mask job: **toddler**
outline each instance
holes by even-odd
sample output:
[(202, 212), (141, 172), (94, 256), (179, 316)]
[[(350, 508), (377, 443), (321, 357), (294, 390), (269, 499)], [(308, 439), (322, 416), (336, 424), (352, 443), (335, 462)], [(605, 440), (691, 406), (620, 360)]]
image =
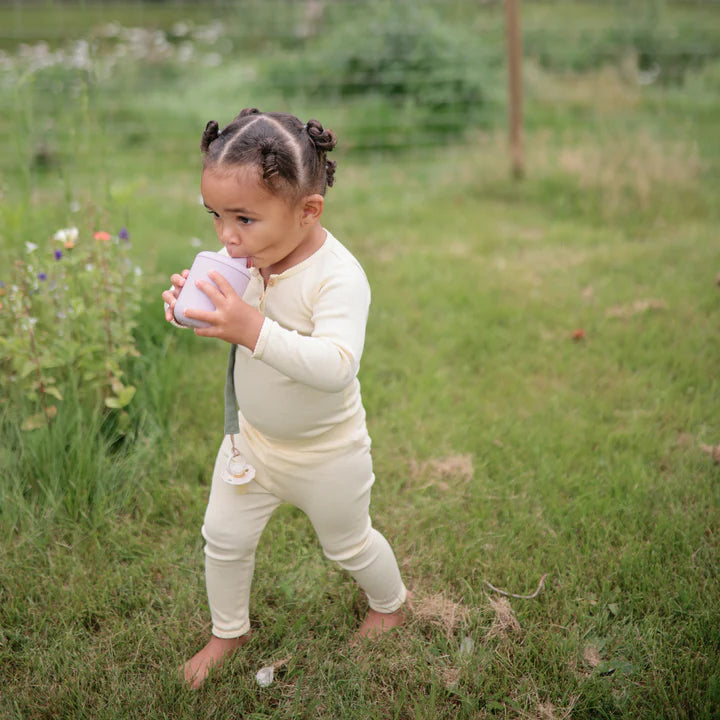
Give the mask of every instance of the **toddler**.
[[(384, 537), (372, 527), (369, 511), (373, 474), (369, 438), (357, 375), (364, 342), (370, 295), (367, 278), (355, 257), (321, 224), (326, 188), (333, 185), (336, 164), (325, 157), (336, 144), (335, 135), (314, 119), (305, 124), (290, 114), (260, 112), (254, 108), (244, 110), (221, 131), (215, 120), (208, 123), (200, 141), (204, 159), (201, 194), (225, 252), (234, 258), (245, 258), (252, 277), (241, 298), (218, 272), (209, 274), (214, 283), (199, 281), (197, 285), (213, 301), (215, 311), (187, 309), (185, 316), (210, 324), (195, 330), (196, 335), (221, 338), (231, 344), (226, 383), (226, 434), (217, 455), (203, 527), (206, 581), (213, 628), (209, 642), (184, 665), (183, 676), (194, 687), (200, 687), (210, 671), (250, 638), (248, 605), (256, 544), (274, 508), (287, 501), (308, 515), (325, 555), (352, 574), (368, 598), (369, 610), (358, 632), (370, 638), (401, 624), (407, 595), (393, 551)], [(255, 478), (241, 489), (226, 482), (228, 462), (241, 458)], [(173, 322), (173, 307), (189, 272), (172, 275), (172, 289), (163, 292), (167, 320)]]

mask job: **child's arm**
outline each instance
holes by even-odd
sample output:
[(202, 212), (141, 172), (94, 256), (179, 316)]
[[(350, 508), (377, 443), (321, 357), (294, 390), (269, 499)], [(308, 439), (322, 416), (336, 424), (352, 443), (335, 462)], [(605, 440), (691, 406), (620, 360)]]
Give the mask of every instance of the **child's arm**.
[(363, 349), (370, 297), (370, 290), (363, 272), (358, 267), (355, 271), (340, 274), (324, 283), (313, 306), (313, 332), (309, 337), (285, 328), (275, 321), (267, 318), (240, 298), (221, 275), (212, 272), (210, 276), (217, 286), (201, 281), (197, 284), (209, 296), (216, 308), (215, 312), (187, 311), (187, 316), (210, 323), (210, 327), (195, 329), (196, 334), (209, 337), (217, 337), (229, 342), (245, 346), (252, 351), (253, 357), (262, 361), (290, 378), (326, 392), (338, 392), (344, 389), (357, 374)]
[(325, 283), (314, 304), (312, 319), (314, 328), (310, 337), (287, 329), (276, 322), (266, 318), (263, 324), (252, 356), (261, 360), (288, 377), (325, 392), (339, 392), (349, 385), (357, 375), (363, 350), (370, 298), (370, 289), (362, 272), (337, 276)]

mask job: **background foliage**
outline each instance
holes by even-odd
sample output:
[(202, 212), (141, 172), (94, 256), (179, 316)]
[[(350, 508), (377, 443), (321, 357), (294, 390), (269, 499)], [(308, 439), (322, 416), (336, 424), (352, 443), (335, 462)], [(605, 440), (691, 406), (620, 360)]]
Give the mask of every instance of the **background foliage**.
[[(714, 2), (523, 2), (527, 179), (511, 181), (507, 158), (503, 9), (499, 2), (254, 2), (28, 2), (0, 4), (0, 271), (4, 353), (0, 426), (0, 648), (0, 714), (10, 718), (226, 717), (269, 718), (714, 718), (720, 705), (718, 554), (718, 327), (720, 140), (720, 23)], [(374, 445), (374, 522), (391, 540), (417, 600), (407, 629), (371, 646), (352, 642), (365, 602), (348, 578), (325, 562), (304, 516), (287, 507), (273, 517), (258, 554), (252, 609), (254, 641), (198, 694), (179, 685), (174, 670), (209, 634), (199, 531), (221, 419), (225, 347), (167, 327), (158, 298), (170, 274), (216, 243), (198, 201), (199, 137), (207, 119), (227, 121), (243, 106), (280, 109), (319, 119), (339, 134), (337, 185), (328, 197), (326, 223), (363, 262), (374, 291), (361, 379)], [(57, 359), (59, 400), (53, 421), (23, 431), (22, 422), (42, 411), (37, 393), (18, 379), (30, 335), (8, 313), (16, 261), (26, 278), (32, 317), (44, 323), (41, 351)], [(137, 388), (123, 411), (108, 407), (106, 352), (79, 371), (80, 350), (124, 317), (129, 324), (116, 367), (123, 385)], [(87, 322), (71, 324), (72, 348), (56, 318), (46, 267), (75, 275)], [(78, 254), (55, 261), (58, 228), (79, 228)], [(277, 680), (264, 690), (254, 682), (256, 670), (278, 662)], [(128, 313), (101, 285), (108, 279), (127, 290)], [(533, 600), (502, 597), (488, 586), (531, 595), (544, 575), (544, 586)], [(115, 275), (97, 272), (100, 251)], [(116, 237), (123, 226), (132, 234), (129, 246)]]

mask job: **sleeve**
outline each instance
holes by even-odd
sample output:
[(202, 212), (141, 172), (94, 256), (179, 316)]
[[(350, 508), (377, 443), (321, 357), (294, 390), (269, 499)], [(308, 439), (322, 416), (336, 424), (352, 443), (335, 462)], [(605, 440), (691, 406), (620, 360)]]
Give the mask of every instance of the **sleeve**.
[(275, 321), (268, 318), (263, 323), (253, 356), (294, 380), (324, 392), (340, 392), (350, 384), (357, 374), (364, 345), (370, 300), (370, 289), (366, 278), (361, 269), (357, 268), (357, 272), (340, 274), (327, 280), (318, 291), (312, 310), (313, 332), (308, 336), (285, 328)]

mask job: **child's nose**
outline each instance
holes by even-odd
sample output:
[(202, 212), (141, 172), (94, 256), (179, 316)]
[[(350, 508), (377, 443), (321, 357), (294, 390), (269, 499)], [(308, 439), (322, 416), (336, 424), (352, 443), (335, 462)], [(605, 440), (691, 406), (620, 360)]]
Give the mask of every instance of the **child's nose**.
[(236, 240), (237, 234), (231, 223), (223, 223), (220, 230), (220, 237), (221, 241), (226, 242), (232, 242)]

